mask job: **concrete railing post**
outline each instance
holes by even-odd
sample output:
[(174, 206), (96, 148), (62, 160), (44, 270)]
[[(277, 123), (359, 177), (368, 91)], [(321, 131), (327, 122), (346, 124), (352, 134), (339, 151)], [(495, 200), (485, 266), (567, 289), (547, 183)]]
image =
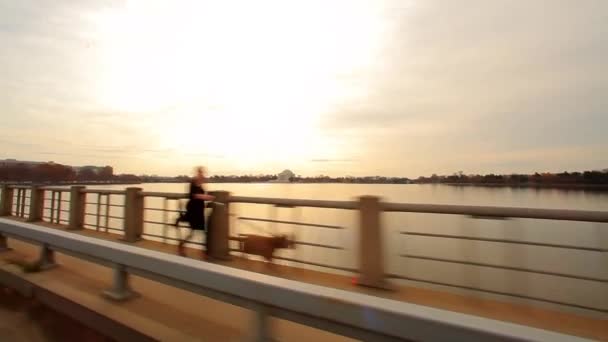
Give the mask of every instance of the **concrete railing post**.
[(127, 271), (125, 266), (120, 264), (115, 264), (113, 272), (113, 284), (112, 288), (104, 291), (103, 295), (111, 299), (119, 301), (123, 301), (131, 298), (137, 295), (131, 288), (129, 284), (129, 275)]
[[(86, 188), (83, 186), (72, 186), (70, 192), (70, 203), (69, 220), (69, 224), (68, 229), (73, 230), (83, 229), (84, 225), (85, 213), (86, 194), (82, 191)], [(61, 213), (56, 214), (60, 217)]]
[(43, 244), (42, 248), (41, 246), (40, 254), (38, 259), (37, 264), (40, 270), (47, 270), (53, 268), (57, 266), (57, 264), (55, 261), (54, 249), (53, 251), (48, 244)]
[(209, 219), (207, 233), (207, 254), (215, 259), (230, 260), (230, 255), (229, 236), (230, 232), (229, 221), (229, 201), (230, 193), (225, 191), (216, 191), (210, 193), (215, 197), (215, 201), (211, 205), (213, 212)]
[(388, 289), (390, 284), (385, 280), (382, 238), (382, 230), (380, 218), (382, 212), (378, 196), (361, 196), (359, 200), (360, 230), (359, 228), (359, 267), (360, 275), (357, 284), (360, 285)]
[(270, 330), (270, 324), (269, 320), (268, 309), (263, 305), (259, 304), (255, 304), (253, 307), (253, 323), (252, 327), (253, 335), (252, 341), (259, 342), (264, 342), (272, 340)]
[(130, 187), (126, 189), (125, 199), (124, 216), (123, 226), (124, 228), (124, 240), (128, 242), (135, 242), (140, 240), (143, 232), (144, 202), (144, 198), (141, 193), (143, 189), (135, 187)]
[(6, 251), (11, 249), (8, 246), (6, 235), (5, 237), (1, 232), (0, 235), (0, 252)]
[(44, 193), (45, 191), (37, 186), (32, 186), (30, 191), (30, 210), (28, 220), (26, 221), (30, 222), (42, 221), (44, 202)]
[(10, 216), (11, 214), (13, 202), (13, 196), (14, 192), (13, 188), (12, 188), (5, 184), (3, 184), (2, 187), (2, 192), (0, 195), (0, 216)]

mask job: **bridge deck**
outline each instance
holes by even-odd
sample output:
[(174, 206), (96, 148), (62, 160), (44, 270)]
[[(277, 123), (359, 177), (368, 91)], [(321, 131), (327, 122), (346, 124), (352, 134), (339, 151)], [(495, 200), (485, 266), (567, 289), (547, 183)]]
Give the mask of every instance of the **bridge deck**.
[[(162, 340), (198, 340), (197, 336), (205, 336), (207, 340), (235, 340), (247, 333), (247, 324), (251, 317), (249, 311), (138, 277), (133, 277), (132, 286), (143, 295), (134, 300), (116, 305), (110, 304), (99, 296), (100, 292), (110, 285), (111, 275), (110, 269), (61, 254), (58, 259), (62, 266), (51, 271), (24, 275), (28, 281), (49, 291), (60, 294), (103, 315), (124, 323), (136, 330), (143, 331)], [(398, 285), (396, 291), (385, 291), (355, 286), (347, 276), (279, 265), (270, 266), (262, 262), (236, 257), (231, 261), (213, 261), (219, 264), (280, 277), (337, 288), (443, 309), (495, 319), (600, 340), (608, 340), (608, 323), (604, 320), (580, 315), (524, 305), (470, 297), (434, 290)], [(316, 339), (320, 341), (347, 340), (335, 335), (283, 321), (273, 320), (273, 330), (278, 340), (305, 340)], [(37, 250), (34, 246), (10, 240), (14, 251), (0, 254), (0, 260), (6, 260), (14, 257), (31, 259), (36, 256)], [(176, 250), (175, 246), (147, 240), (136, 242), (137, 246), (174, 254)], [(121, 236), (88, 230), (73, 232), (89, 236), (118, 241)], [(14, 266), (2, 265), (2, 269), (23, 276)], [(191, 258), (199, 256), (201, 251), (190, 249), (186, 251)], [(46, 223), (40, 223), (54, 229), (64, 229), (63, 227)]]

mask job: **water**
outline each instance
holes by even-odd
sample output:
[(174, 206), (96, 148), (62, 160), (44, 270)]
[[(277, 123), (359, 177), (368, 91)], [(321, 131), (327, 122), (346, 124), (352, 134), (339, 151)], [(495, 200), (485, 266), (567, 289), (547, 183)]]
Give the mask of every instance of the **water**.
[[(494, 291), (513, 293), (608, 310), (608, 287), (605, 282), (581, 280), (555, 276), (403, 257), (408, 255), (494, 264), (604, 279), (608, 278), (608, 259), (606, 253), (555, 248), (404, 235), (399, 232), (422, 232), (517, 240), (607, 249), (608, 228), (607, 224), (524, 219), (495, 220), (477, 219), (454, 215), (387, 213), (382, 216), (387, 272), (428, 281), (478, 287)], [(586, 210), (608, 210), (608, 192), (572, 191), (549, 189), (464, 187), (442, 185), (276, 184), (208, 184), (208, 190), (226, 190), (241, 196), (336, 200), (351, 200), (362, 195), (375, 195), (389, 202), (475, 205)], [(231, 205), (232, 220), (231, 224), (232, 234), (245, 233), (295, 233), (296, 240), (339, 247), (343, 249), (329, 249), (300, 245), (296, 250), (281, 251), (279, 255), (318, 263), (356, 269), (358, 261), (358, 219), (356, 211), (307, 208), (277, 208), (266, 205)], [(237, 217), (263, 218), (340, 226), (344, 230), (337, 230), (241, 220)], [(186, 184), (156, 184), (139, 184), (145, 191), (184, 192), (188, 189)], [(161, 212), (146, 211), (146, 220), (154, 221), (173, 220), (175, 213), (164, 217)], [(146, 224), (145, 232), (162, 235), (163, 225)], [(145, 207), (163, 207), (161, 199), (146, 199)], [(112, 207), (110, 212), (119, 217), (121, 208)], [(97, 188), (122, 189), (126, 186), (112, 185)], [(111, 220), (110, 224), (120, 228), (120, 220)], [(122, 199), (116, 196), (111, 203), (122, 204)], [(95, 212), (95, 205), (89, 205), (86, 211)], [(177, 203), (173, 201), (168, 204), (170, 208), (177, 208)], [(94, 217), (88, 217), (87, 222), (94, 225)], [(171, 236), (176, 236), (172, 228), (166, 231)], [(453, 287), (441, 287), (446, 290), (455, 291)], [(424, 283), (416, 283), (421, 286), (429, 286)], [(95, 198), (86, 200), (94, 202)]]

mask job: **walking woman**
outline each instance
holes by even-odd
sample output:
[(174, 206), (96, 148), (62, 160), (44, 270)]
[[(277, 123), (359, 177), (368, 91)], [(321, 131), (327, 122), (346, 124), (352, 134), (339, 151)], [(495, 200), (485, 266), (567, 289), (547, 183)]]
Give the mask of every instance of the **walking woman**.
[(207, 194), (203, 186), (205, 179), (205, 169), (201, 166), (196, 168), (195, 175), (190, 183), (189, 196), (189, 200), (187, 204), (185, 219), (189, 224), (191, 229), (189, 233), (178, 245), (178, 252), (181, 256), (185, 255), (184, 247), (184, 243), (188, 241), (192, 236), (195, 230), (201, 231), (205, 231), (206, 227), (205, 220), (205, 201), (214, 201), (214, 196)]

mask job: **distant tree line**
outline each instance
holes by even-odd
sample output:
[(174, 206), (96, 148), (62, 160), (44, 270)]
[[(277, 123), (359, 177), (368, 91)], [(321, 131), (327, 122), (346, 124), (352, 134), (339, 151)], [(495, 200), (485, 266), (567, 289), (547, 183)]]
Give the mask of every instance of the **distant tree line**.
[[(220, 175), (215, 175), (208, 178), (207, 181), (211, 183), (243, 183), (262, 182), (266, 182), (277, 179), (277, 175), (239, 175), (241, 176), (233, 175), (228, 176)], [(141, 182), (148, 183), (173, 182), (177, 182), (181, 183), (190, 181), (191, 177), (186, 175), (182, 175), (174, 177), (168, 177), (143, 175), (137, 177)]]
[[(292, 177), (288, 180), (293, 183), (352, 183), (405, 184), (409, 182), (409, 179), (404, 178), (373, 176), (363, 177), (332, 177), (321, 175), (320, 176), (306, 177), (298, 176)], [(278, 179), (277, 175), (265, 174), (267, 175), (215, 175), (208, 178), (208, 182), (213, 183), (256, 183), (273, 181)], [(140, 176), (139, 179), (143, 182), (188, 182), (191, 178), (187, 176), (168, 177), (148, 176)]]
[[(433, 175), (429, 177), (420, 177), (413, 181), (404, 177), (389, 177), (375, 176), (355, 177), (351, 176), (339, 177), (332, 177), (324, 175), (305, 177), (298, 175), (290, 178), (289, 181), (293, 183), (326, 183), (383, 184), (432, 183), (449, 184), (497, 185), (520, 186), (541, 186), (562, 185), (566, 186), (579, 185), (595, 185), (608, 186), (608, 168), (601, 171), (568, 172), (554, 173), (515, 174), (503, 175), (499, 174), (475, 175), (466, 175), (462, 172), (458, 172), (451, 175)], [(98, 167), (75, 167), (54, 163), (12, 163), (8, 164), (0, 164), (0, 182), (43, 182), (50, 183), (73, 182), (102, 182), (125, 183), (156, 182), (188, 182), (191, 177), (184, 175), (173, 177), (163, 177), (154, 175), (114, 174), (112, 166)], [(208, 181), (214, 183), (242, 183), (267, 182), (279, 179), (278, 175), (264, 174), (262, 175), (216, 175), (209, 177)]]
[(342, 177), (331, 177), (323, 175), (319, 175), (321, 176), (305, 177), (298, 176), (290, 178), (292, 182), (301, 183), (342, 183), (365, 184), (407, 184), (411, 182), (408, 178), (400, 177), (367, 176), (363, 177), (354, 177), (350, 176)]
[(456, 173), (448, 176), (439, 176), (435, 174), (429, 177), (419, 177), (414, 183), (432, 183), (455, 184), (469, 184), (492, 185), (528, 185), (532, 186), (537, 185), (608, 185), (608, 169), (601, 171), (567, 172), (557, 173), (550, 173), (518, 174), (501, 175), (499, 174), (477, 175), (465, 175), (461, 172)]
[(277, 175), (242, 175), (238, 176), (234, 175), (227, 176), (221, 175), (216, 175), (209, 177), (208, 181), (216, 183), (241, 183), (262, 182), (266, 182), (278, 179)]
[(0, 165), (0, 181), (7, 182), (47, 182), (51, 183), (58, 182), (85, 181), (107, 181), (115, 179), (113, 172), (112, 166), (98, 167), (89, 167), (75, 168), (70, 166), (54, 163), (41, 163), (37, 164), (17, 163), (12, 164)]

